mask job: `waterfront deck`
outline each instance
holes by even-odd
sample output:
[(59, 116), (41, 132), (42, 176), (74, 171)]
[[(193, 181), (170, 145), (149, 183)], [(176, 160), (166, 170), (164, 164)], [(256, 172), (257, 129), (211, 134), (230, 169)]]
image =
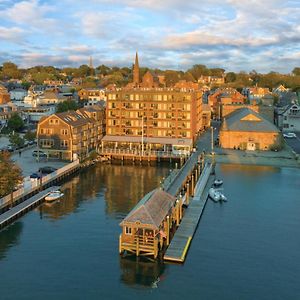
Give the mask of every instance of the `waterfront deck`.
[(211, 173), (213, 166), (211, 165), (207, 165), (204, 170), (195, 188), (195, 194), (191, 201), (190, 205), (186, 210), (183, 218), (164, 256), (164, 260), (183, 263), (184, 261), (191, 242), (204, 209), (207, 201), (208, 195), (208, 191), (211, 186), (213, 182), (213, 177)]
[(0, 216), (0, 230), (13, 221), (34, 207), (38, 205), (42, 202), (44, 201), (44, 199), (48, 193), (52, 190), (56, 190), (60, 187), (54, 186), (51, 187), (46, 189), (40, 192), (29, 199), (21, 203), (2, 214)]

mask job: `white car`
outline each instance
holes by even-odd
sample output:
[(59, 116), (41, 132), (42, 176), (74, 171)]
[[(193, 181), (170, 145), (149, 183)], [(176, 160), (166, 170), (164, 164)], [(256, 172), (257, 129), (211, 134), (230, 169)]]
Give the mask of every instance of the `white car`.
[(296, 138), (297, 137), (295, 133), (289, 132), (290, 133), (285, 133), (284, 132), (283, 137), (288, 138)]

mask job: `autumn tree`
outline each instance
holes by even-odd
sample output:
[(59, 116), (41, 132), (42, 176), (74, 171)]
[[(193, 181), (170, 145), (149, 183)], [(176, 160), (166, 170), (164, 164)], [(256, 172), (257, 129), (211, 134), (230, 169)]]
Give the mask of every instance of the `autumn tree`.
[(17, 65), (11, 62), (4, 62), (3, 64), (1, 74), (2, 72), (2, 78), (5, 79), (12, 79), (10, 78), (16, 79), (20, 79), (21, 77), (21, 73), (18, 68)]
[[(9, 194), (12, 196), (14, 189), (17, 185), (17, 184), (21, 182), (23, 178), (21, 169), (11, 160), (10, 155), (8, 152), (3, 152), (1, 153), (0, 154), (0, 197), (2, 197)], [(13, 200), (12, 198), (11, 201)]]

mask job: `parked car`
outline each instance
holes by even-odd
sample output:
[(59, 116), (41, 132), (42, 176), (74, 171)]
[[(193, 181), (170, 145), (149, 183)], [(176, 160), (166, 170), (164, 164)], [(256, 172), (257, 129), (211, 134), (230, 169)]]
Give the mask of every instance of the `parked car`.
[(35, 150), (32, 152), (32, 156), (37, 157), (47, 157), (47, 154), (44, 152), (40, 150)]
[(16, 150), (16, 147), (10, 144), (10, 145), (7, 146), (7, 150), (10, 152), (12, 152)]
[(42, 174), (40, 173), (33, 173), (30, 175), (30, 179), (40, 179), (42, 176)]
[(297, 137), (295, 133), (289, 132), (287, 133), (283, 133), (283, 137), (288, 138), (296, 138)]
[(38, 171), (42, 173), (43, 174), (49, 174), (56, 171), (58, 169), (50, 166), (44, 166), (46, 167), (41, 167)]

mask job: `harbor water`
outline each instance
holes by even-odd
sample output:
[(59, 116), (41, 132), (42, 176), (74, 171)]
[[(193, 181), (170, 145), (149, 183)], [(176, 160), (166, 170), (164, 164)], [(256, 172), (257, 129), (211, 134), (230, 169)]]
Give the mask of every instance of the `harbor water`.
[(44, 299), (237, 299), (300, 299), (300, 169), (255, 166), (217, 165), (216, 171), (217, 177), (224, 180), (223, 191), (229, 200), (225, 203), (216, 203), (208, 201), (188, 253), (184, 265), (170, 264), (147, 259), (121, 258), (118, 252), (118, 240), (121, 229), (119, 223), (142, 197), (146, 193), (159, 186), (162, 179), (167, 176), (173, 166), (167, 165), (154, 166), (104, 165), (99, 164), (85, 171), (63, 184), (62, 189), (65, 195), (61, 200), (50, 204), (44, 204), (24, 216), (0, 232), (0, 299)]

